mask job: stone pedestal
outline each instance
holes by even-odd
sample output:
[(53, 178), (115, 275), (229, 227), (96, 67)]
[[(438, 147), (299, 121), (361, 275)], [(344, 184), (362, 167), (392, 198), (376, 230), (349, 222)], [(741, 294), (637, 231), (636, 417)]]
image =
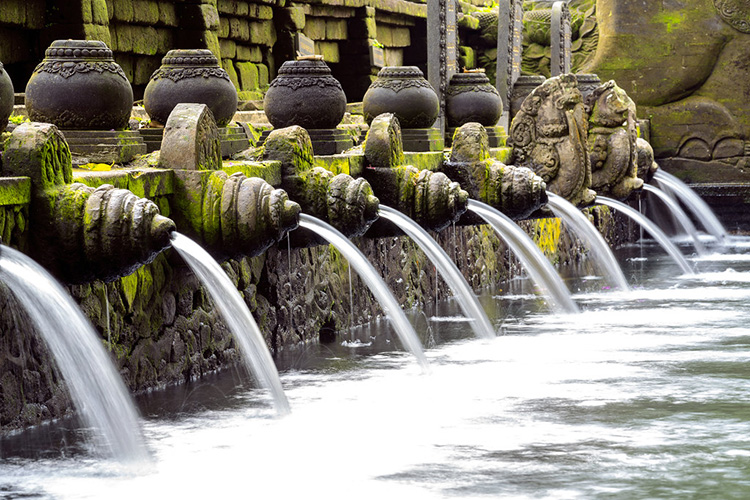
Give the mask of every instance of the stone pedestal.
[(315, 155), (331, 155), (341, 153), (349, 148), (353, 147), (354, 143), (353, 139), (346, 131), (338, 129), (308, 129), (307, 131), (310, 137)]
[(404, 151), (421, 152), (442, 151), (444, 147), (444, 140), (440, 130), (433, 128), (421, 128), (409, 129), (401, 128)]
[(63, 130), (62, 131), (69, 146), (74, 164), (98, 163), (119, 164), (129, 162), (138, 155), (147, 154), (147, 146), (142, 137), (137, 131), (127, 130), (116, 131), (112, 130), (107, 131), (97, 130)]
[[(243, 127), (239, 126), (228, 126), (219, 128), (219, 133), (221, 144), (221, 153), (223, 158), (227, 158), (250, 147), (250, 141)], [(148, 153), (155, 151), (160, 149), (164, 128), (144, 128), (139, 131), (147, 146)]]
[[(488, 136), (489, 146), (491, 148), (505, 147), (507, 142), (507, 134), (504, 127), (500, 126), (495, 126), (491, 127), (485, 127)], [(445, 147), (451, 147), (453, 136), (458, 128), (459, 127), (452, 127), (447, 129), (445, 139)]]

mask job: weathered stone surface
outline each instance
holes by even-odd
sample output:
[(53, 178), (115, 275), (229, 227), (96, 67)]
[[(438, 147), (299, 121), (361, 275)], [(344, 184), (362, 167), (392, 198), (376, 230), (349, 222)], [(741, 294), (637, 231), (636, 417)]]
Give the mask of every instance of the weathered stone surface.
[(487, 133), (483, 126), (473, 121), (460, 127), (454, 134), (450, 160), (442, 165), (441, 170), (451, 179), (457, 182), (468, 192), (470, 197), (482, 201), (515, 219), (524, 219), (537, 210), (547, 202), (546, 186), (542, 179), (528, 168), (505, 164), (490, 157)]
[(374, 118), (370, 125), (365, 141), (365, 148), (364, 153), (366, 160), (371, 167), (376, 168), (394, 168), (405, 163), (404, 153), (401, 134), (401, 128), (397, 118), (391, 113), (384, 113)]
[(137, 23), (148, 25), (154, 25), (160, 21), (159, 2), (152, 0), (133, 0), (133, 11), (134, 9), (133, 21)]
[(621, 200), (626, 199), (633, 190), (642, 188), (643, 181), (637, 177), (637, 153), (636, 106), (626, 93), (610, 80), (597, 88), (585, 99), (585, 106), (589, 117), (588, 146), (592, 172), (592, 188), (599, 194)]
[(270, 21), (259, 21), (255, 22), (251, 21), (249, 24), (249, 41), (255, 44), (265, 46), (272, 47), (276, 41), (277, 37), (274, 24)]
[(256, 90), (259, 86), (259, 77), (258, 68), (255, 64), (247, 62), (238, 62), (236, 66), (239, 78), (241, 90)]
[(165, 168), (185, 170), (215, 170), (221, 167), (221, 149), (218, 129), (209, 108), (203, 104), (180, 103), (174, 108), (165, 126), (159, 163), (159, 168)]
[(276, 20), (280, 28), (292, 31), (302, 31), (306, 23), (306, 19), (304, 9), (299, 6), (291, 6), (280, 10)]
[(172, 27), (177, 26), (178, 22), (175, 5), (171, 3), (161, 1), (158, 2), (159, 16), (159, 23), (163, 25)]
[(247, 61), (255, 63), (263, 62), (263, 53), (261, 47), (254, 45), (236, 45), (236, 57), (237, 61)]
[(591, 167), (586, 143), (587, 131), (587, 118), (575, 75), (563, 75), (549, 79), (533, 90), (523, 103), (511, 124), (508, 143), (513, 149), (512, 161), (515, 165), (528, 167), (540, 176), (546, 183), (549, 190), (565, 198), (573, 204), (583, 206), (593, 203), (596, 193), (590, 189), (591, 181)]

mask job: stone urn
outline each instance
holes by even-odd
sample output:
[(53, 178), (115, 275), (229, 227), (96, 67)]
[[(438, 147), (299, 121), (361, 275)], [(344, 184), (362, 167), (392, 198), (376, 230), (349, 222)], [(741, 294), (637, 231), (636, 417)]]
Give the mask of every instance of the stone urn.
[(313, 56), (284, 62), (278, 71), (277, 76), (271, 83), (264, 99), (264, 110), (269, 121), (276, 129), (297, 125), (306, 129), (335, 129), (342, 119), (346, 110), (346, 96), (339, 82), (331, 75), (331, 71), (322, 58)]
[(437, 118), (439, 111), (439, 101), (436, 93), (419, 68), (415, 66), (387, 66), (380, 70), (375, 81), (370, 86), (363, 97), (363, 114), (369, 125), (376, 116), (385, 113), (392, 113), (397, 117), (402, 129), (422, 129), (431, 127)]
[(12, 82), (9, 76), (5, 70), (2, 63), (0, 63), (0, 132), (4, 131), (8, 123), (8, 119), (12, 113), (14, 105), (14, 90)]
[(97, 130), (124, 129), (128, 125), (133, 103), (133, 94), (131, 86), (122, 69), (113, 59), (112, 52), (104, 42), (92, 40), (56, 40), (47, 48), (44, 60), (36, 67), (25, 88), (25, 104), (30, 121), (51, 123), (63, 129), (80, 130)]
[(152, 75), (144, 93), (144, 108), (154, 122), (162, 125), (166, 123), (170, 113), (178, 103), (191, 103), (204, 104), (212, 111), (218, 127), (224, 127), (231, 121), (237, 109), (238, 101), (237, 92), (226, 71), (220, 67), (217, 57), (208, 49), (175, 49), (168, 52), (162, 60), (162, 65)]
[(470, 72), (457, 73), (452, 76), (446, 91), (446, 114), (448, 127), (459, 127), (469, 122), (476, 122), (486, 127), (492, 127), (496, 125), (503, 111), (502, 100), (498, 92), (483, 71), (468, 71)]

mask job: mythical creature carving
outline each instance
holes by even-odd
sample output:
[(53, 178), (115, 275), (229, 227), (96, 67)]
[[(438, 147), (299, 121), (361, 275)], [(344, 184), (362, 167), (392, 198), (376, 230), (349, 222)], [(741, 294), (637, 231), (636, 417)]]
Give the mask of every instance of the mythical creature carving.
[(593, 203), (596, 193), (590, 189), (591, 183), (591, 166), (587, 149), (587, 117), (575, 75), (567, 74), (546, 80), (527, 97), (511, 124), (508, 144), (513, 147), (512, 163), (530, 168), (545, 181), (548, 190), (565, 198), (572, 203), (579, 206), (585, 206)]
[(585, 100), (585, 108), (589, 118), (588, 147), (592, 173), (592, 188), (599, 194), (622, 200), (628, 197), (632, 191), (642, 187), (644, 180), (637, 178), (637, 148), (636, 105), (614, 81), (610, 80), (593, 91)]

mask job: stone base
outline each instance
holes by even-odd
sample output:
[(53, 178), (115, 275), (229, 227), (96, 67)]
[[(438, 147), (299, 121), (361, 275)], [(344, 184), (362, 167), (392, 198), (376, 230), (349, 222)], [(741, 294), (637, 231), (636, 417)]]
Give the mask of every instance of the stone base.
[(311, 139), (314, 155), (331, 155), (341, 153), (346, 150), (351, 148), (354, 144), (352, 137), (345, 131), (337, 129), (308, 129), (307, 131)]
[[(493, 126), (491, 127), (484, 127), (488, 134), (489, 146), (491, 148), (506, 147), (508, 137), (503, 126)], [(451, 127), (446, 130), (445, 141), (445, 146), (449, 148), (452, 144), (452, 138), (458, 127)]]
[(444, 147), (444, 140), (439, 130), (434, 128), (416, 129), (408, 129), (402, 128), (403, 151), (418, 152), (443, 151)]
[[(245, 129), (241, 126), (228, 126), (219, 128), (222, 158), (229, 158), (234, 154), (249, 148), (251, 144)], [(163, 128), (144, 128), (139, 130), (147, 146), (148, 153), (155, 151), (160, 149), (163, 136)]]
[(78, 165), (93, 163), (121, 164), (129, 162), (138, 155), (147, 154), (147, 147), (142, 137), (137, 131), (127, 130), (120, 131), (76, 130), (62, 130), (70, 149), (73, 159), (73, 164)]

